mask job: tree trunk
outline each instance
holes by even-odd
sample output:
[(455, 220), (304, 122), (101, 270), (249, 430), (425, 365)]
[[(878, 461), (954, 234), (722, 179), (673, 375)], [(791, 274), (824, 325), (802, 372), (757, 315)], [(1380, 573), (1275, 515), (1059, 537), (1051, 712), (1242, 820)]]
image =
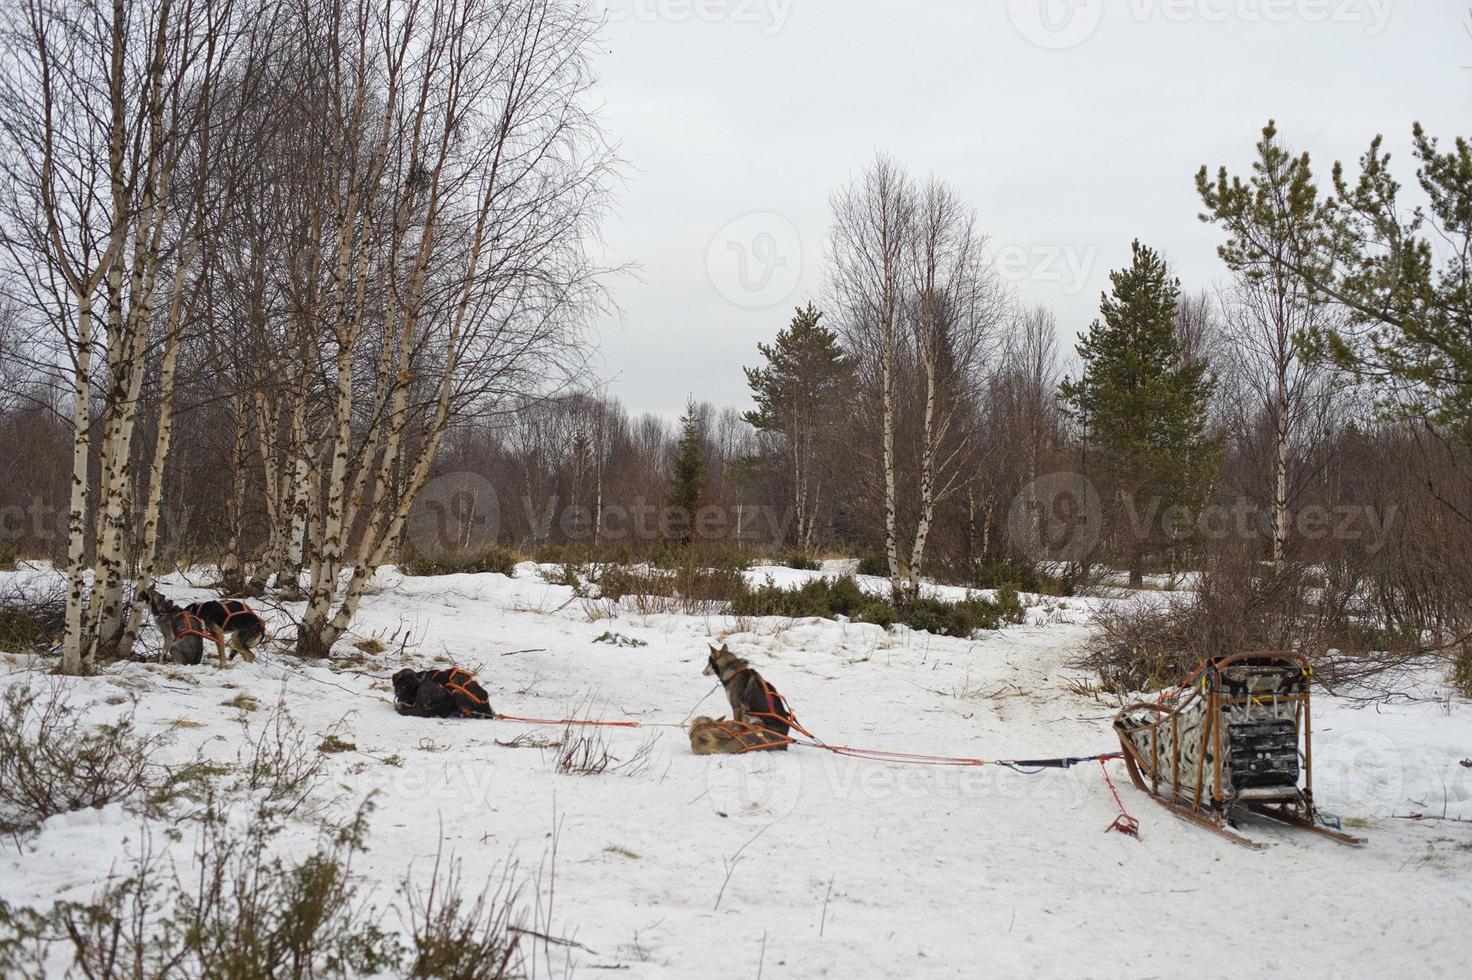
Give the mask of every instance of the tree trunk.
[(1273, 561), (1275, 571), (1281, 572), (1285, 559), (1288, 530), (1288, 482), (1287, 477), (1288, 455), (1288, 401), (1286, 364), (1280, 362), (1277, 381), (1275, 448), (1276, 479), (1275, 483), (1274, 512)]
[(67, 675), (80, 675), (91, 672), (93, 662), (85, 638), (87, 630), (86, 612), (87, 604), (86, 586), (88, 529), (87, 516), (90, 493), (89, 463), (90, 455), (90, 427), (92, 301), (89, 287), (77, 293), (78, 319), (73, 397), (73, 458), (69, 516), (68, 583), (66, 618), (60, 672)]
[(933, 345), (927, 351), (925, 367), (926, 379), (926, 402), (924, 418), (919, 507), (920, 511), (909, 569), (910, 579), (908, 586), (912, 593), (918, 593), (918, 581), (923, 565), (924, 553), (934, 514), (934, 483), (936, 436), (936, 426), (935, 422), (937, 394), (935, 352)]

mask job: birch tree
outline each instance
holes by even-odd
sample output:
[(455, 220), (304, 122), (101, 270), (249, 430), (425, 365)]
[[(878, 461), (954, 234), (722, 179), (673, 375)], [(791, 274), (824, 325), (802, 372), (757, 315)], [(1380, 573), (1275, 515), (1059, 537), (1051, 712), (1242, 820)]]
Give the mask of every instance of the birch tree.
[[(396, 541), (451, 420), (472, 406), (536, 389), (576, 360), (578, 332), (601, 295), (599, 274), (583, 247), (603, 207), (613, 159), (582, 102), (592, 79), (585, 61), (594, 26), (581, 9), (560, 0), (441, 0), (405, 3), (361, 0), (323, 5), (311, 21), (313, 53), (327, 69), (314, 79), (313, 99), (327, 109), (321, 130), (308, 134), (323, 162), (322, 179), (310, 190), (294, 302), (327, 394), (319, 412), (308, 412), (307, 607), (298, 629), (299, 653), (324, 657), (351, 621), (368, 581)], [(394, 493), (394, 468), (411, 443)]]
[[(833, 256), (831, 288), (842, 334), (853, 355), (870, 404), (877, 404), (885, 540), (892, 590), (898, 598), (916, 594), (938, 506), (964, 489), (972, 475), (965, 464), (979, 373), (1009, 309), (1009, 297), (985, 257), (985, 236), (979, 231), (975, 213), (943, 182), (933, 179), (922, 187), (890, 160), (880, 157), (859, 180), (834, 198), (831, 246)], [(901, 496), (901, 483), (914, 492)]]
[(904, 287), (903, 262), (914, 219), (916, 191), (912, 180), (894, 161), (880, 155), (858, 180), (836, 195), (831, 202), (833, 217), (830, 235), (832, 291), (843, 335), (854, 357), (871, 406), (877, 402), (880, 446), (878, 461), (882, 485), (883, 534), (892, 590), (898, 596), (905, 591), (912, 572), (902, 562), (898, 523), (896, 433), (897, 328)]
[[(157, 354), (153, 339), (159, 285), (169, 269), (186, 270), (198, 254), (188, 244), (197, 225), (172, 213), (172, 183), (181, 160), (207, 133), (208, 106), (215, 81), (233, 51), (235, 4), (182, 0), (72, 0), (60, 3), (25, 0), (7, 11), (4, 29), (3, 158), (9, 180), (6, 242), (15, 278), (27, 285), (34, 316), (54, 328), (72, 380), (73, 470), (69, 525), (67, 624), (60, 669), (71, 674), (89, 670), (97, 657), (116, 655), (124, 642), (124, 585), (129, 547), (130, 502), (137, 487), (134, 440), (144, 379)], [(93, 427), (100, 431), (98, 498), (90, 500)], [(87, 558), (93, 556), (89, 592)]]

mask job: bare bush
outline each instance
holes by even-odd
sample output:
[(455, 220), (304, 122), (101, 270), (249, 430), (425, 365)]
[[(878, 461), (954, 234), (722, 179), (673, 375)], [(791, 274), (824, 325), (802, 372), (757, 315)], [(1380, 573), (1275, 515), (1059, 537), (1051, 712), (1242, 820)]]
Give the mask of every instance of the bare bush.
[(400, 944), (379, 926), (379, 917), (351, 875), (351, 857), (363, 849), (368, 805), (347, 822), (326, 824), (316, 851), (297, 863), (268, 855), (268, 845), (279, 827), (274, 821), (253, 820), (243, 836), (216, 810), (202, 823), (194, 854), (192, 881), (166, 873), (166, 865), (153, 852), (148, 838), (126, 874), (114, 875), (92, 902), (60, 902), (45, 911), (0, 906), (0, 971), (7, 976), (40, 977), (52, 948), (70, 950), (74, 971), (83, 976), (149, 980), (184, 977), (344, 978), (391, 971), (402, 957)]
[(350, 819), (325, 822), (315, 850), (302, 860), (286, 860), (269, 852), (282, 824), (274, 819), (253, 820), (243, 834), (214, 807), (202, 822), (186, 877), (156, 852), (146, 827), (140, 851), (89, 902), (59, 902), (46, 909), (0, 905), (0, 976), (40, 980), (60, 957), (70, 956), (68, 975), (139, 980), (270, 977), (279, 980), (337, 980), (374, 974), (442, 980), (512, 980), (533, 975), (542, 959), (552, 968), (552, 947), (571, 948), (578, 944), (551, 935), (548, 906), (525, 895), (515, 863), (488, 879), (478, 892), (466, 890), (459, 862), (437, 854), (429, 884), (417, 885), (411, 870), (402, 883), (396, 912), (404, 937), (384, 927), (384, 917), (352, 869), (353, 858), (363, 850), (371, 804), (365, 804)]
[[(278, 703), (254, 736), (246, 724), (247, 742), (238, 755), (238, 784), (240, 789), (257, 800), (261, 806), (288, 816), (299, 813), (323, 780), (326, 760), (321, 747), (323, 739), (315, 739), (294, 722), (283, 703)], [(327, 738), (336, 737), (335, 727), (327, 733)]]
[(67, 701), (65, 684), (54, 680), (43, 686), (30, 683), (11, 684), (0, 697), (0, 832), (11, 833), (31, 829), (54, 815), (122, 802), (151, 807), (162, 804), (179, 783), (171, 770), (150, 760), (156, 750), (168, 741), (167, 734), (140, 735), (131, 709), (113, 724), (89, 725)]
[(66, 593), (63, 583), (56, 580), (46, 580), (37, 586), (18, 581), (0, 585), (0, 650), (21, 653), (47, 650), (60, 642), (65, 627)]
[(429, 884), (419, 889), (406, 882), (403, 918), (413, 942), (405, 976), (419, 980), (500, 980), (526, 976), (520, 950), (522, 921), (516, 910), (522, 903), (514, 864), (505, 869), (498, 881), (490, 878), (479, 893), (465, 894), (459, 860), (445, 860), (442, 848), (437, 852)]
[(600, 775), (607, 771), (614, 762), (606, 734), (599, 726), (569, 724), (565, 729), (554, 767), (557, 774)]
[(1211, 556), (1192, 593), (1182, 596), (1146, 596), (1127, 603), (1102, 605), (1093, 616), (1095, 632), (1075, 667), (1098, 671), (1107, 691), (1126, 692), (1153, 690), (1178, 682), (1206, 659), (1259, 650), (1293, 650), (1309, 655), (1322, 679), (1329, 682), (1361, 680), (1426, 654), (1414, 636), (1384, 626), (1373, 605), (1364, 598), (1365, 580), (1355, 563), (1343, 561), (1313, 566), (1285, 561), (1280, 567), (1256, 560), (1247, 549), (1224, 550)]

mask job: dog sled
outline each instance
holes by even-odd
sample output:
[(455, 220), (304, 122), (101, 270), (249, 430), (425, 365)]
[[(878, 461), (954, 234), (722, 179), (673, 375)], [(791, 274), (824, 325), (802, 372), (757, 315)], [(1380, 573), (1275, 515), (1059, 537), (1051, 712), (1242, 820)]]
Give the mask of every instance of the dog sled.
[(1365, 841), (1323, 825), (1312, 796), (1311, 666), (1302, 654), (1258, 651), (1208, 661), (1181, 686), (1152, 703), (1135, 703), (1119, 711), (1114, 724), (1132, 782), (1177, 816), (1248, 848), (1265, 847), (1233, 830), (1244, 815), (1255, 814), (1353, 846)]

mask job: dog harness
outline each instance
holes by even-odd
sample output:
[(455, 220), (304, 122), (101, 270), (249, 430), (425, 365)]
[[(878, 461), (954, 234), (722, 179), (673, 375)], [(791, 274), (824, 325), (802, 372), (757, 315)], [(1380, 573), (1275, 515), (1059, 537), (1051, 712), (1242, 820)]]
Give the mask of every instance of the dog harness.
[(203, 603), (195, 603), (186, 608), (186, 612), (197, 615), (200, 610), (211, 602), (217, 603), (226, 614), (220, 628), (227, 632), (231, 631), (231, 623), (235, 618), (243, 616), (250, 616), (264, 624), (264, 619), (258, 614), (243, 600), (210, 600)]
[(426, 678), (432, 680), (448, 690), (460, 694), (473, 703), (475, 707), (460, 706), (459, 710), (464, 717), (471, 717), (491, 711), (488, 695), (470, 672), (458, 667), (430, 671)]
[(200, 617), (187, 609), (179, 608), (173, 616), (183, 621), (184, 629), (173, 628), (175, 624), (171, 621), (170, 625), (173, 629), (175, 641), (184, 636), (197, 636), (203, 639), (214, 641), (215, 637), (210, 633), (205, 631), (207, 626)]
[[(765, 677), (758, 673), (757, 677), (760, 682), (766, 705), (765, 711), (747, 711), (751, 717), (766, 719), (788, 727), (802, 731), (781, 695)], [(748, 671), (754, 672), (748, 663), (728, 675), (721, 673), (720, 677), (723, 685)]]
[(692, 735), (706, 728), (712, 728), (720, 732), (740, 747), (733, 754), (745, 754), (751, 752), (784, 749), (795, 741), (790, 737), (760, 725), (726, 720), (722, 719), (713, 721), (692, 731)]

